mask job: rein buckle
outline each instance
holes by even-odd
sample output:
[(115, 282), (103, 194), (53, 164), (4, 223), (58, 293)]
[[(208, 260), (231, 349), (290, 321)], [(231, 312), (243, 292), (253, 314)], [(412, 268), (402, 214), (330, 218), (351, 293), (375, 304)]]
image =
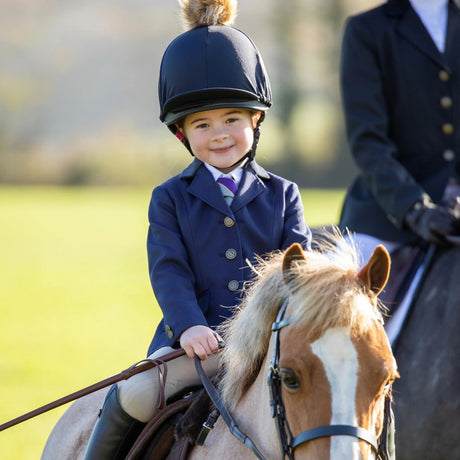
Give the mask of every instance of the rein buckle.
[(200, 433), (199, 433), (195, 442), (196, 445), (203, 445), (209, 433), (214, 427), (214, 425), (218, 418), (220, 414), (218, 410), (216, 409), (210, 413), (207, 420), (203, 423)]

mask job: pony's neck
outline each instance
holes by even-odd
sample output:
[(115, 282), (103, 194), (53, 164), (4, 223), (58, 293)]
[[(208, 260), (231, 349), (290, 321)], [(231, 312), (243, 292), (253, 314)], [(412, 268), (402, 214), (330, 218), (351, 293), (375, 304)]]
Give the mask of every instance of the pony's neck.
[(272, 344), (270, 344), (269, 350), (261, 367), (261, 369), (255, 381), (237, 404), (234, 413), (235, 420), (239, 427), (245, 434), (249, 436), (266, 458), (280, 458), (282, 457), (275, 421), (271, 416), (269, 389), (267, 383), (267, 378), (270, 358), (266, 358), (272, 356)]

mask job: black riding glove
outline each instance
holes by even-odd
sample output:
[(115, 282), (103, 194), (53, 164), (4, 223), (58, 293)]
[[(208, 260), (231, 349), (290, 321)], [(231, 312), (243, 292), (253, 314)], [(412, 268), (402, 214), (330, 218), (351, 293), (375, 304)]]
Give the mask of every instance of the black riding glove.
[(449, 204), (448, 208), (450, 213), (454, 215), (456, 222), (457, 227), (459, 227), (460, 225), (460, 197), (458, 197), (450, 203), (447, 204)]
[(428, 242), (438, 245), (447, 245), (445, 237), (456, 233), (457, 219), (452, 211), (444, 207), (435, 204), (425, 199), (423, 202), (417, 202), (406, 215), (405, 220), (406, 225), (415, 233)]

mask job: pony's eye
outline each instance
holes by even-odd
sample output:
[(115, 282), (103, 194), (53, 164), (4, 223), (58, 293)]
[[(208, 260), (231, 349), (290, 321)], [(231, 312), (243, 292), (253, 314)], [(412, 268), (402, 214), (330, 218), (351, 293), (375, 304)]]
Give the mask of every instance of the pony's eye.
[(300, 386), (300, 381), (296, 373), (291, 369), (280, 369), (280, 374), (281, 380), (287, 389), (291, 390), (295, 390), (299, 388)]

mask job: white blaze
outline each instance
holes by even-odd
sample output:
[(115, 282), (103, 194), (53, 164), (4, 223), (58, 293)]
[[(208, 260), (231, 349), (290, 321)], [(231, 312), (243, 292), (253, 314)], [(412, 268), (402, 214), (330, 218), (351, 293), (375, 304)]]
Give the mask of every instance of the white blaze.
[[(331, 425), (357, 425), (355, 403), (359, 366), (357, 353), (346, 328), (331, 328), (321, 338), (311, 344), (312, 352), (322, 361), (330, 384), (332, 396), (332, 414)], [(346, 436), (331, 436), (331, 458), (337, 459), (356, 460), (361, 458), (357, 438)]]

